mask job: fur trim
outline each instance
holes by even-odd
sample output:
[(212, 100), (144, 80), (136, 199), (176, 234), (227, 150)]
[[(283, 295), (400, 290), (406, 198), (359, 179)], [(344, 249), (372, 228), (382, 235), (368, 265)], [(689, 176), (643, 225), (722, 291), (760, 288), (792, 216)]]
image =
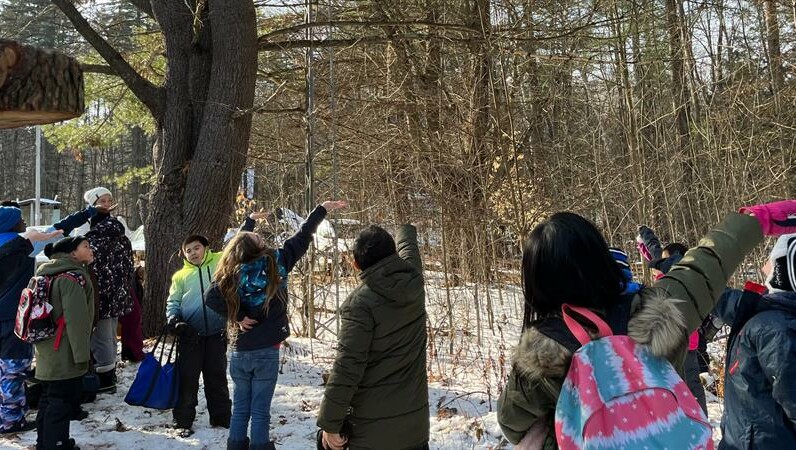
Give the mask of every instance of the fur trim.
[[(639, 344), (647, 345), (654, 355), (673, 360), (686, 348), (688, 337), (685, 319), (676, 305), (680, 300), (667, 298), (664, 291), (657, 291), (651, 295), (646, 295), (643, 300), (640, 295), (635, 298), (634, 312), (628, 324), (628, 335)], [(520, 375), (530, 380), (540, 380), (546, 378), (563, 378), (569, 368), (571, 353), (563, 346), (532, 327), (524, 332), (513, 358), (514, 366)]]
[(688, 343), (688, 332), (685, 319), (682, 312), (675, 306), (683, 300), (667, 298), (664, 291), (656, 289), (655, 294), (643, 300), (636, 313), (631, 318), (628, 324), (628, 336), (638, 343), (647, 346), (655, 356), (673, 360), (681, 353)]
[(536, 380), (544, 378), (551, 378), (564, 377), (569, 367), (572, 354), (563, 346), (554, 340), (544, 335), (534, 328), (530, 328), (523, 333), (519, 346), (514, 353), (514, 364), (520, 375), (526, 378)]

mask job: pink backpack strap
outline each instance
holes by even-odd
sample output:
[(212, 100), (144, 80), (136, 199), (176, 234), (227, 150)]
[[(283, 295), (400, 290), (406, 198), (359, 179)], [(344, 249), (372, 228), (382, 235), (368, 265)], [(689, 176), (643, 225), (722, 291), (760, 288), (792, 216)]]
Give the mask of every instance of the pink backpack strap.
[(63, 315), (56, 320), (56, 330), (55, 339), (53, 347), (55, 351), (58, 351), (59, 349), (65, 326), (65, 320)]
[(596, 326), (600, 338), (613, 335), (612, 331), (608, 324), (604, 321), (596, 314), (587, 308), (579, 307), (568, 304), (562, 304), (562, 316), (564, 321), (568, 328), (579, 342), (584, 346), (591, 341), (591, 337), (584, 327), (569, 314), (570, 310), (582, 316)]

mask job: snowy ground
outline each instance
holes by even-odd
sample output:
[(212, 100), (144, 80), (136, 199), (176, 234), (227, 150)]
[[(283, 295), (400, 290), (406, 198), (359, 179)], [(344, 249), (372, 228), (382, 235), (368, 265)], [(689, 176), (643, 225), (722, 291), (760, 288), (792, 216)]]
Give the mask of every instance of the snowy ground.
[[(429, 413), (431, 420), (431, 448), (442, 450), (483, 449), (511, 449), (502, 438), (496, 419), (496, 398), (510, 367), (510, 354), (519, 337), (522, 309), (521, 291), (513, 282), (486, 287), (464, 286), (446, 288), (442, 274), (427, 272), (427, 307), (429, 315)], [(228, 430), (209, 427), (203, 394), (200, 390), (194, 436), (185, 439), (177, 437), (175, 431), (165, 426), (171, 422), (171, 413), (125, 405), (123, 398), (136, 373), (137, 363), (121, 366), (119, 392), (99, 397), (95, 403), (84, 405), (90, 414), (83, 422), (71, 422), (71, 433), (82, 449), (224, 449)], [(271, 437), (279, 449), (314, 450), (315, 420), (323, 393), (322, 373), (330, 368), (334, 357), (334, 322), (332, 314), (336, 301), (333, 289), (318, 289), (315, 297), (319, 299), (322, 321), (331, 330), (323, 332), (317, 339), (291, 337), (282, 350), (282, 369), (272, 406)], [(35, 449), (36, 432), (28, 432), (9, 438), (0, 438), (0, 449)], [(721, 413), (719, 403), (710, 404), (711, 421), (717, 430)], [(351, 284), (341, 287), (340, 300), (344, 298)], [(298, 317), (294, 317), (293, 330), (300, 328)], [(492, 315), (485, 305), (492, 303)]]

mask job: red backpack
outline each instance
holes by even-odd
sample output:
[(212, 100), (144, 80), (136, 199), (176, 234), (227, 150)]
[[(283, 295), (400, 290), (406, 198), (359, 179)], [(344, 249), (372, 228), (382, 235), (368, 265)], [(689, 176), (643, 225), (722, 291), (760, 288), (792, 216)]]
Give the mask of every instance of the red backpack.
[(65, 325), (65, 320), (63, 316), (54, 321), (51, 313), (53, 308), (50, 302), (51, 287), (53, 282), (60, 278), (65, 278), (77, 283), (84, 288), (86, 284), (85, 276), (80, 273), (71, 271), (55, 275), (45, 275), (32, 277), (27, 286), (22, 292), (17, 311), (14, 331), (16, 336), (23, 341), (30, 344), (37, 343), (55, 336), (54, 349), (58, 350)]

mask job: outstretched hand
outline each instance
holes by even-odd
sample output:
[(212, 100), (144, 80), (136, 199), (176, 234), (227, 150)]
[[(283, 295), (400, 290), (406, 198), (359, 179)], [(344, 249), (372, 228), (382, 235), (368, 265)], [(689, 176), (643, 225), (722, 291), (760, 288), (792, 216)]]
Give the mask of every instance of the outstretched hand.
[(331, 211), (348, 207), (348, 202), (345, 200), (331, 200), (323, 202), (321, 206), (329, 212)]
[(796, 200), (784, 200), (775, 202), (745, 207), (739, 209), (741, 213), (748, 214), (755, 217), (760, 223), (763, 234), (767, 236), (777, 236), (796, 232)]
[(253, 220), (260, 220), (265, 219), (271, 214), (262, 209), (259, 211), (257, 211), (250, 213), (248, 217)]
[(95, 206), (96, 209), (98, 213), (103, 214), (108, 214), (118, 208), (118, 204), (115, 204), (109, 207)]
[(29, 229), (20, 235), (31, 242), (36, 242), (47, 241), (52, 239), (63, 235), (63, 230), (56, 230), (48, 232), (43, 232), (33, 229)]

